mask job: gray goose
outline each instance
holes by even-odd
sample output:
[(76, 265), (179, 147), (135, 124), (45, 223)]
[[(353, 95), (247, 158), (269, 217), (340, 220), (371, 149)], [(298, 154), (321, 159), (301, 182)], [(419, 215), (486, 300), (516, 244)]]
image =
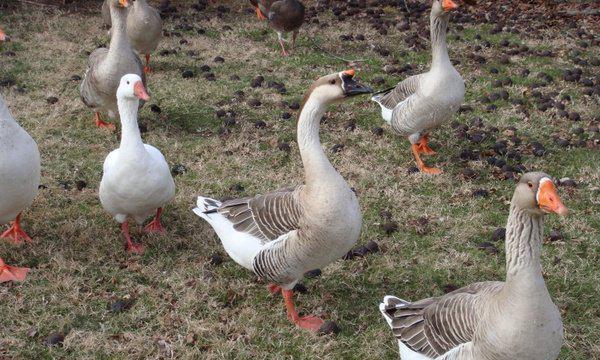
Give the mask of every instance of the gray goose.
[(446, 42), (446, 32), (449, 20), (449, 12), (459, 7), (451, 0), (433, 0), (430, 18), (430, 28), (432, 48), (432, 63), (431, 68), (428, 72), (412, 76), (407, 78), (394, 87), (374, 96), (372, 100), (380, 105), (383, 119), (400, 135), (407, 136), (411, 144), (412, 153), (421, 172), (433, 174), (440, 174), (441, 170), (425, 166), (419, 154), (431, 155), (436, 153), (428, 145), (428, 139), (430, 131), (447, 121), (457, 112), (464, 99), (465, 89), (464, 80), (454, 67), (449, 59)]
[(563, 204), (549, 175), (539, 172), (531, 172), (523, 175), (516, 187), (511, 203), (506, 230), (506, 282), (494, 281), (475, 283), (442, 296), (426, 299), (411, 303), (392, 296), (386, 296), (380, 306), (380, 310), (399, 343), (401, 359), (406, 360), (474, 360), (478, 359), (501, 360), (523, 359), (538, 360), (553, 360), (557, 358), (562, 344), (563, 331), (560, 313), (553, 303), (545, 284), (540, 261), (544, 217), (548, 212), (566, 216), (568, 210)]
[[(37, 193), (40, 180), (40, 158), (37, 144), (25, 130), (21, 128), (12, 116), (2, 96), (0, 94), (0, 224), (11, 222), (11, 227), (0, 236), (16, 243), (32, 240), (20, 227), (20, 212), (31, 204)], [(0, 283), (11, 281), (23, 281), (29, 269), (7, 265), (0, 257)], [(0, 28), (0, 43), (6, 40), (6, 35)]]
[(316, 332), (324, 322), (320, 319), (312, 316), (300, 317), (295, 309), (292, 289), (306, 271), (323, 267), (338, 259), (348, 252), (357, 241), (361, 230), (362, 218), (358, 201), (353, 191), (328, 160), (322, 148), (319, 138), (319, 124), (328, 104), (341, 101), (353, 96), (371, 92), (370, 88), (365, 87), (354, 81), (354, 69), (322, 77), (314, 82), (306, 94), (304, 104), (299, 118), (297, 139), (305, 171), (305, 184), (251, 197), (222, 202), (202, 196), (198, 197), (194, 212), (210, 224), (219, 237), (227, 253), (239, 264), (271, 283), (270, 288), (272, 292), (281, 291), (285, 301), (288, 317), (299, 327)]
[(152, 70), (149, 65), (150, 59), (150, 55), (157, 47), (162, 36), (162, 32), (163, 22), (158, 11), (147, 3), (147, 0), (134, 0), (133, 6), (129, 10), (127, 18), (127, 25), (126, 27), (128, 36), (133, 48), (140, 54), (145, 54), (145, 63), (144, 72), (148, 73)]
[(305, 11), (305, 7), (299, 0), (250, 0), (250, 2), (256, 9), (257, 16), (262, 20), (268, 20), (270, 26), (277, 32), (280, 45), (284, 56), (288, 55), (284, 43), (285, 42), (284, 33), (292, 32), (292, 49), (294, 49), (299, 29), (304, 21)]
[(99, 48), (93, 51), (89, 56), (87, 69), (80, 88), (80, 95), (85, 105), (93, 109), (95, 113), (94, 119), (97, 126), (114, 130), (116, 125), (102, 121), (100, 115), (101, 111), (107, 112), (110, 118), (114, 118), (118, 112), (116, 93), (121, 77), (130, 73), (136, 74), (141, 76), (146, 87), (146, 82), (142, 62), (133, 51), (126, 32), (127, 7), (131, 5), (131, 0), (108, 0), (112, 21), (112, 35), (109, 48)]

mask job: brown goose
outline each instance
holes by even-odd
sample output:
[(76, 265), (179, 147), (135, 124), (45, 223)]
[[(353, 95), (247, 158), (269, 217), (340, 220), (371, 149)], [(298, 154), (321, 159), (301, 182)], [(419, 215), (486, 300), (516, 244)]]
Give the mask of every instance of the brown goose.
[(284, 56), (288, 55), (284, 45), (285, 39), (283, 33), (292, 32), (292, 49), (294, 49), (297, 36), (300, 28), (304, 21), (305, 11), (305, 7), (299, 0), (250, 0), (250, 2), (256, 9), (257, 14), (260, 20), (266, 19), (271, 27), (277, 32), (280, 45)]
[(93, 109), (95, 113), (94, 119), (97, 126), (112, 129), (116, 128), (114, 124), (103, 122), (100, 116), (101, 111), (107, 112), (110, 118), (114, 118), (118, 111), (116, 93), (121, 77), (130, 73), (141, 75), (146, 87), (142, 62), (133, 51), (126, 32), (127, 7), (131, 5), (131, 0), (108, 0), (112, 21), (112, 35), (109, 48), (98, 48), (91, 53), (88, 60), (88, 67), (80, 88), (81, 97), (84, 104)]
[(270, 287), (273, 292), (280, 290), (284, 298), (289, 318), (301, 328), (317, 331), (323, 323), (321, 319), (309, 316), (299, 317), (292, 300), (292, 289), (306, 271), (325, 266), (346, 254), (358, 240), (362, 224), (362, 218), (357, 198), (349, 186), (328, 160), (322, 148), (319, 138), (319, 124), (328, 104), (341, 101), (356, 95), (368, 93), (372, 90), (353, 81), (354, 69), (322, 77), (313, 83), (306, 95), (298, 123), (298, 143), (305, 171), (305, 185), (288, 188), (262, 195), (222, 202), (204, 197), (198, 197), (194, 212), (209, 223), (218, 235), (227, 253), (239, 264), (272, 283)]
[(459, 108), (464, 99), (465, 89), (464, 80), (453, 66), (449, 58), (446, 42), (446, 32), (449, 20), (450, 12), (459, 6), (451, 0), (433, 0), (430, 18), (430, 26), (432, 49), (432, 61), (431, 68), (428, 72), (410, 77), (402, 81), (394, 88), (386, 90), (382, 94), (374, 96), (372, 100), (380, 105), (383, 119), (400, 135), (407, 136), (411, 144), (412, 153), (421, 172), (433, 174), (440, 174), (441, 170), (425, 166), (420, 154), (431, 155), (436, 153), (428, 145), (429, 132), (451, 118)]
[(563, 332), (561, 317), (557, 307), (553, 304), (543, 279), (540, 258), (544, 218), (547, 213), (567, 214), (567, 209), (563, 204), (550, 177), (546, 173), (532, 172), (524, 175), (517, 185), (512, 200), (506, 230), (506, 266), (507, 274), (505, 282), (484, 282), (472, 284), (440, 297), (426, 299), (411, 303), (392, 296), (386, 296), (380, 306), (380, 310), (399, 342), (401, 360), (477, 360), (481, 359), (498, 360), (528, 359), (533, 360), (553, 360), (557, 358), (562, 344)]

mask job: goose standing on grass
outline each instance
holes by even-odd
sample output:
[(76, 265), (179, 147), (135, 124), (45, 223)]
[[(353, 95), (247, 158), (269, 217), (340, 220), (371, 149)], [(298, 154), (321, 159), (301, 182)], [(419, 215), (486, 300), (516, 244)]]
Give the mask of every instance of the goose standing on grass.
[(127, 9), (130, 5), (131, 0), (108, 0), (112, 21), (112, 35), (109, 48), (99, 48), (93, 51), (89, 57), (87, 71), (80, 87), (81, 98), (86, 105), (94, 110), (95, 114), (94, 119), (97, 126), (102, 128), (115, 129), (115, 125), (101, 120), (100, 112), (107, 112), (111, 119), (115, 117), (118, 111), (117, 107), (116, 92), (120, 80), (123, 75), (132, 73), (140, 75), (145, 86), (145, 77), (141, 60), (133, 51), (126, 32)]
[(432, 174), (440, 174), (441, 170), (426, 166), (419, 155), (431, 155), (436, 153), (428, 145), (429, 132), (448, 120), (456, 113), (463, 102), (465, 91), (464, 80), (453, 66), (449, 58), (446, 42), (446, 32), (449, 20), (450, 12), (459, 6), (451, 0), (434, 0), (432, 6), (430, 17), (430, 28), (432, 48), (432, 63), (429, 72), (409, 77), (399, 83), (396, 87), (376, 95), (371, 99), (381, 106), (383, 119), (390, 124), (395, 131), (409, 139), (413, 155), (421, 172)]
[(305, 10), (305, 6), (299, 0), (250, 0), (250, 2), (256, 9), (257, 16), (262, 20), (268, 20), (269, 25), (277, 32), (280, 45), (284, 56), (288, 55), (284, 43), (287, 41), (284, 37), (284, 33), (292, 32), (292, 49), (294, 49), (299, 29), (304, 22)]
[(143, 253), (143, 246), (132, 242), (129, 231), (128, 218), (132, 217), (138, 224), (142, 224), (149, 216), (155, 213), (155, 218), (144, 228), (149, 232), (165, 232), (161, 222), (162, 207), (173, 198), (175, 193), (175, 186), (168, 164), (160, 151), (152, 146), (143, 143), (137, 121), (137, 115), (140, 99), (145, 101), (149, 99), (141, 77), (136, 74), (128, 74), (122, 77), (117, 91), (118, 105), (121, 120), (122, 132), (120, 147), (109, 154), (104, 162), (103, 175), (99, 190), (100, 199), (103, 207), (108, 212), (121, 224), (121, 228), (126, 241), (126, 250), (130, 252)]
[(147, 73), (151, 71), (150, 64), (150, 55), (157, 47), (162, 35), (163, 22), (158, 11), (147, 3), (147, 0), (135, 0), (128, 13), (127, 20), (127, 24), (126, 28), (129, 39), (133, 47), (140, 55), (145, 54), (145, 63), (144, 72)]
[(362, 218), (358, 201), (354, 193), (342, 177), (330, 163), (322, 148), (319, 137), (319, 124), (328, 104), (341, 101), (356, 95), (370, 93), (371, 89), (354, 82), (354, 69), (322, 77), (313, 83), (306, 95), (298, 123), (298, 144), (305, 171), (305, 185), (288, 188), (253, 197), (231, 200), (223, 202), (199, 196), (194, 212), (208, 222), (216, 232), (228, 254), (239, 264), (271, 283), (269, 287), (273, 293), (280, 291), (284, 298), (289, 319), (302, 328), (317, 332), (324, 320), (310, 316), (300, 317), (295, 309), (292, 289), (306, 271), (325, 266), (346, 254), (357, 241), (361, 230)]
[(380, 306), (380, 310), (398, 340), (402, 360), (478, 360), (482, 359), (499, 360), (525, 359), (536, 360), (555, 360), (559, 354), (563, 338), (563, 328), (559, 311), (552, 301), (545, 284), (540, 261), (544, 216), (548, 213), (567, 214), (567, 209), (563, 204), (550, 177), (542, 172), (526, 173), (518, 183), (512, 199), (506, 231), (506, 266), (507, 274), (505, 282), (484, 282), (472, 284), (437, 298), (430, 298), (412, 303), (387, 295)]
[[(18, 243), (32, 240), (20, 227), (20, 213), (30, 205), (37, 194), (40, 181), (40, 157), (37, 144), (25, 130), (21, 128), (12, 116), (1, 94), (0, 97), (0, 225), (11, 222), (11, 227), (0, 236)], [(0, 257), (0, 283), (10, 281), (20, 281), (24, 280), (29, 269), (9, 266)], [(0, 43), (6, 40), (6, 34), (0, 28)]]

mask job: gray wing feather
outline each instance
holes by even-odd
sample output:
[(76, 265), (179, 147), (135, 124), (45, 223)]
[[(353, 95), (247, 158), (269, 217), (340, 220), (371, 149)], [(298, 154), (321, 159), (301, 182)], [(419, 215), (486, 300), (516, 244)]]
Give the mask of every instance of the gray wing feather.
[[(85, 105), (89, 107), (94, 108), (101, 106), (102, 94), (99, 94), (99, 80), (95, 71), (99, 65), (106, 57), (108, 53), (108, 48), (98, 48), (89, 55), (87, 67), (83, 82), (80, 87), (80, 92), (81, 98)], [(104, 94), (105, 97), (108, 94)]]
[(273, 192), (253, 197), (225, 201), (217, 211), (233, 223), (234, 227), (237, 231), (245, 232), (261, 239), (265, 243), (275, 240), (281, 236), (297, 229), (300, 217), (302, 213), (302, 209), (297, 199), (297, 192), (300, 191), (301, 187), (283, 189)]
[(386, 94), (380, 97), (379, 102), (384, 106), (389, 109), (393, 109), (401, 102), (416, 92), (420, 84), (420, 80), (423, 74), (419, 74), (417, 75), (411, 76), (405, 79), (401, 82), (393, 89)]
[(470, 285), (440, 297), (425, 299), (415, 303), (411, 303), (395, 298), (387, 298), (381, 306), (381, 310), (391, 327), (395, 337), (414, 351), (433, 358), (440, 356), (460, 345), (471, 341), (479, 320), (479, 307), (482, 301), (488, 296), (497, 293), (503, 286), (503, 282), (483, 282)]

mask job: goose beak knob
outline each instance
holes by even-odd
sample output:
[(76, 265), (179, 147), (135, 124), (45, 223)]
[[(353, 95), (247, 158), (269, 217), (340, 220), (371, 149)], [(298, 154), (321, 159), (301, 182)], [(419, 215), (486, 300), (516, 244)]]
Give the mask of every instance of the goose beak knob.
[(538, 205), (542, 211), (549, 213), (555, 213), (562, 216), (566, 216), (568, 213), (568, 209), (562, 202), (557, 192), (556, 188), (554, 184), (550, 179), (544, 178), (540, 183), (537, 196)]
[(446, 12), (448, 12), (457, 8), (458, 8), (458, 5), (452, 0), (443, 0), (442, 5), (443, 10)]
[(345, 96), (348, 97), (364, 94), (372, 93), (373, 89), (367, 86), (363, 86), (363, 85), (354, 80), (355, 71), (354, 69), (350, 69), (344, 71), (339, 74), (342, 80), (342, 87), (344, 91)]
[(134, 92), (135, 96), (142, 100), (147, 101), (150, 99), (149, 95), (148, 95), (144, 86), (142, 82), (140, 81), (139, 81), (134, 84)]

